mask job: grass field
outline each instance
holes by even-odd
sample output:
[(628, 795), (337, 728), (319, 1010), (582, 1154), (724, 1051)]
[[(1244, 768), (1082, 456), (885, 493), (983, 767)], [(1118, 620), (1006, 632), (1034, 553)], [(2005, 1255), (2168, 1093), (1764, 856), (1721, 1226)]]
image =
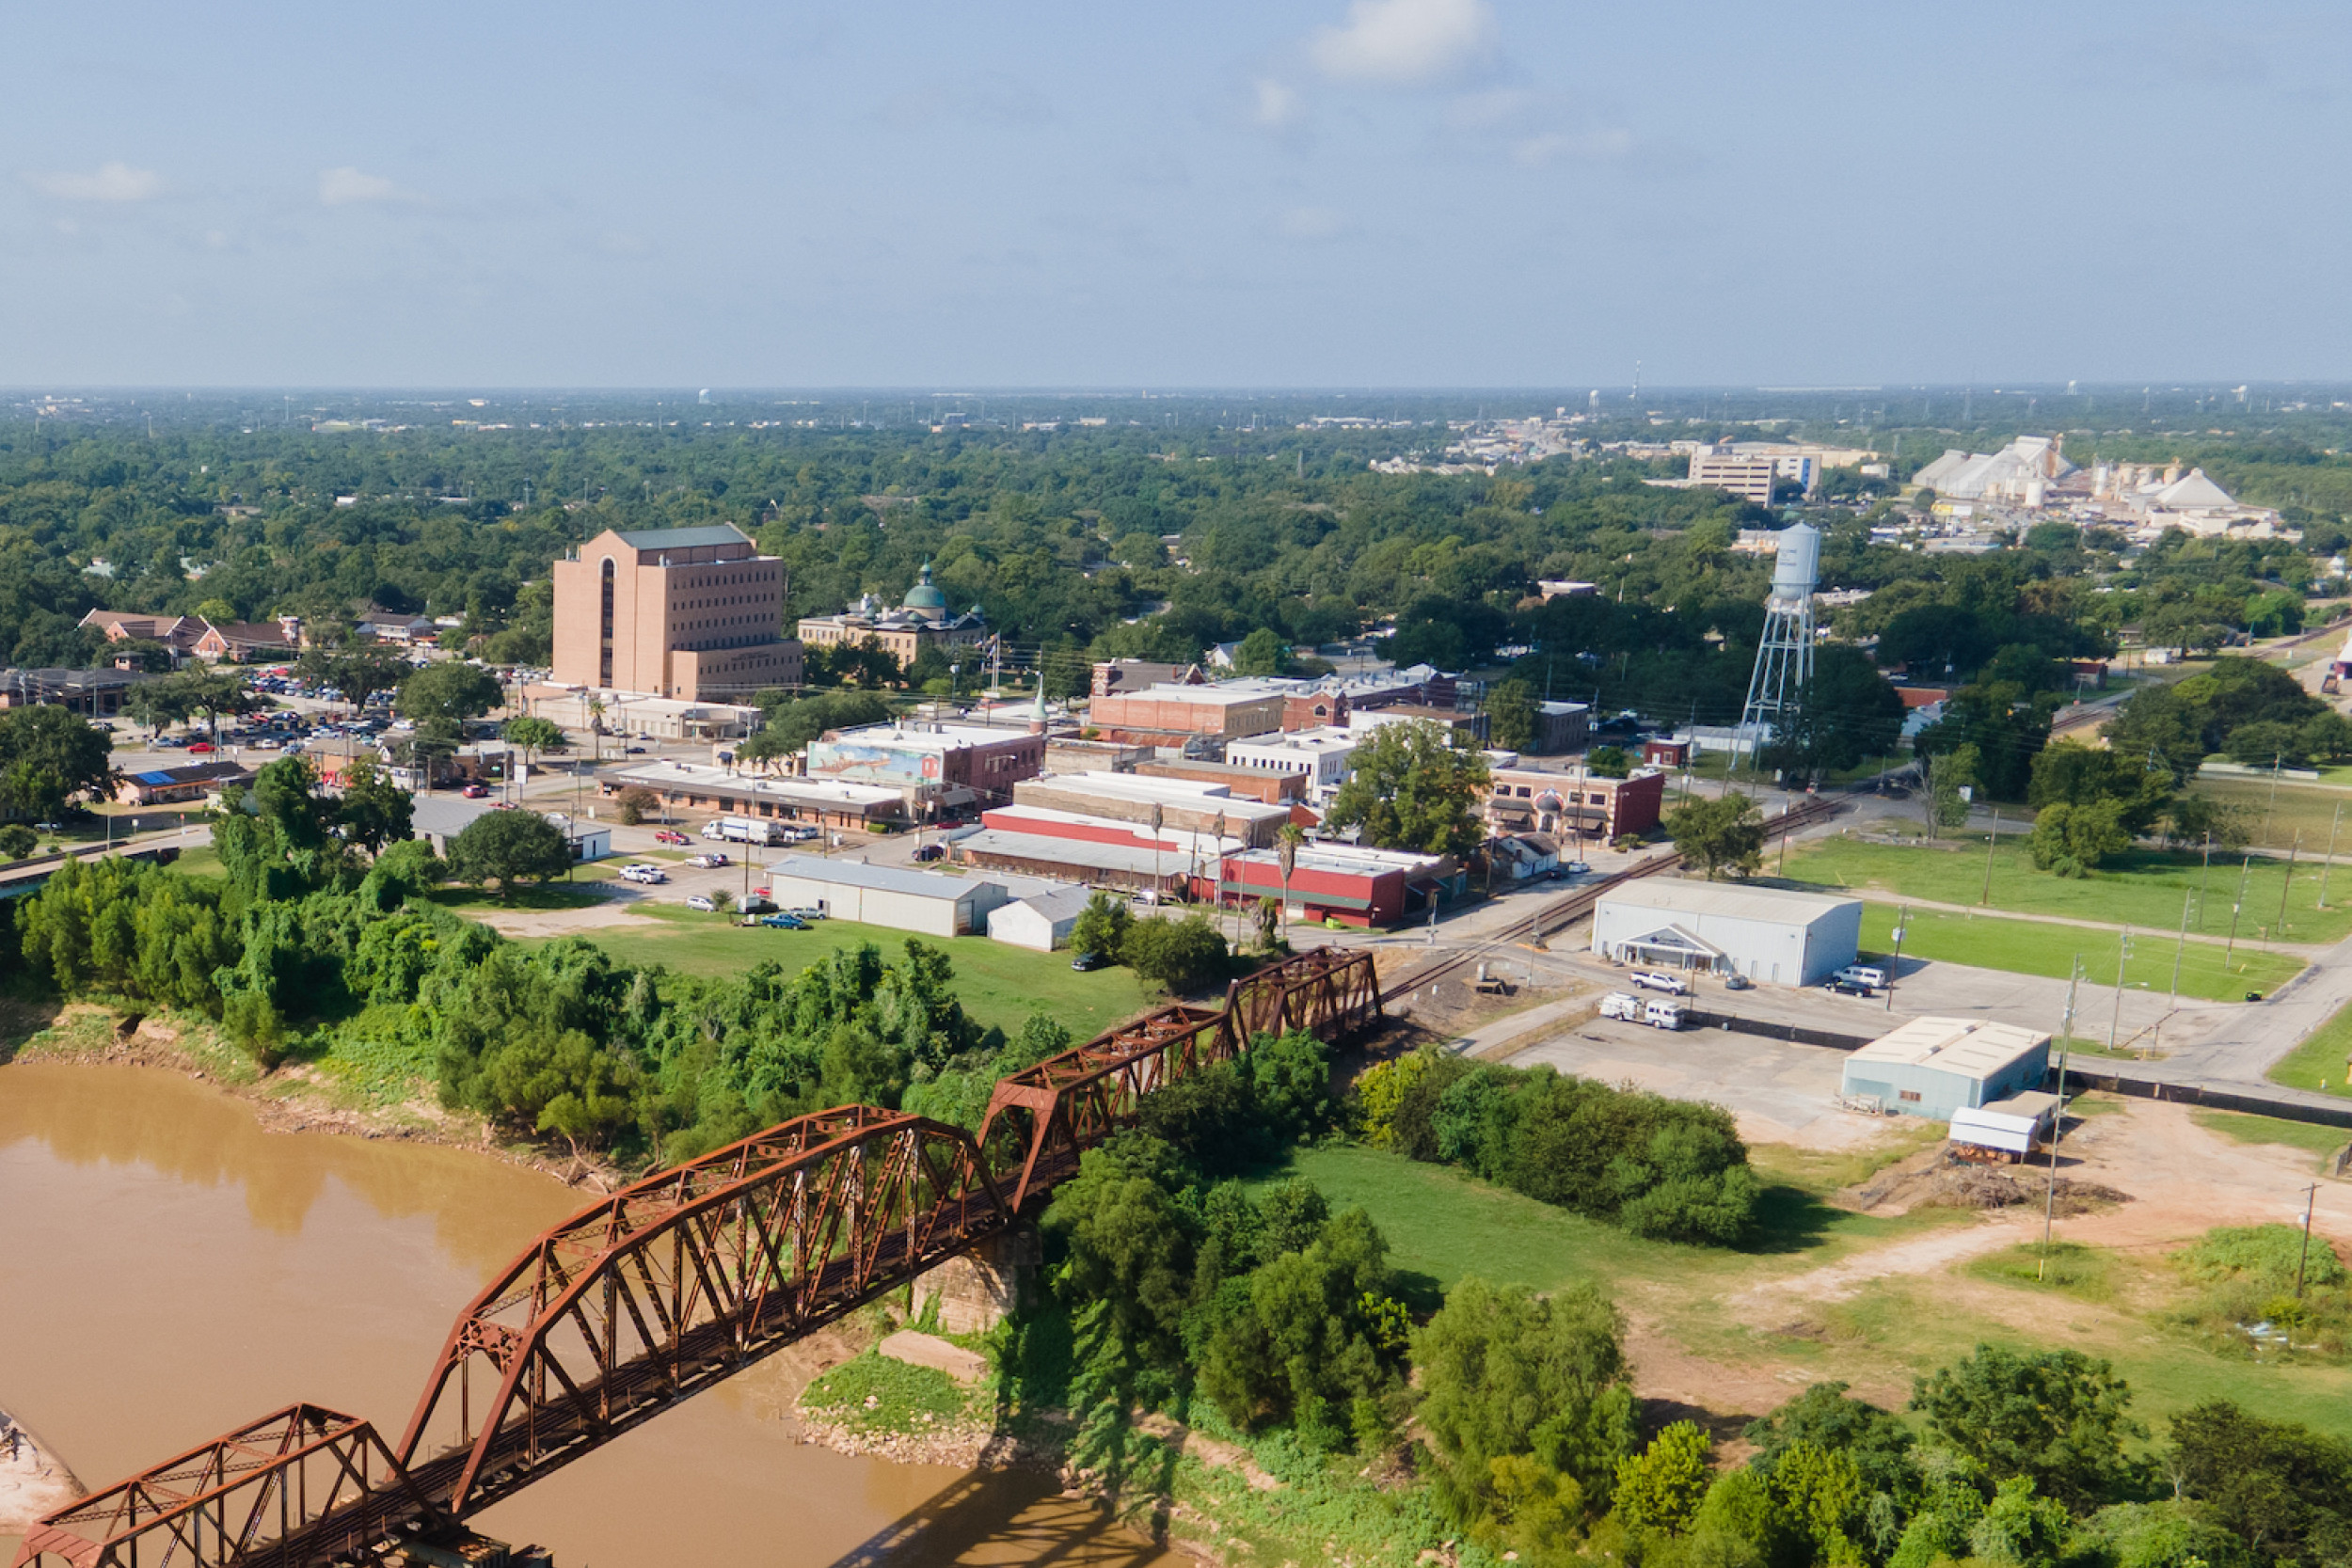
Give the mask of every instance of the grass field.
[[(1046, 1011), (1082, 1040), (1137, 1012), (1147, 1004), (1139, 982), (1131, 971), (1117, 966), (1081, 974), (1071, 970), (1069, 953), (1041, 953), (976, 936), (951, 940), (921, 939), (946, 950), (955, 970), (955, 990), (968, 1013), (979, 1022), (1014, 1030), (1034, 1012)], [(621, 961), (632, 964), (660, 963), (684, 974), (709, 976), (739, 974), (762, 959), (773, 958), (796, 969), (817, 961), (822, 953), (863, 941), (878, 945), (887, 959), (901, 954), (908, 932), (828, 919), (802, 931), (736, 926), (727, 917), (653, 904), (638, 910), (658, 923), (596, 929), (581, 933)]]
[[(2241, 872), (2238, 862), (2217, 853), (2208, 877), (2199, 854), (2133, 851), (2086, 879), (2066, 879), (2035, 870), (2022, 845), (2006, 833), (1992, 854), (1992, 911), (2062, 916), (2177, 934), (2188, 902), (2191, 936), (2226, 937)], [(1785, 874), (1789, 879), (1978, 908), (1984, 888), (1987, 858), (1983, 832), (1944, 841), (1963, 846), (1958, 849), (1899, 847), (1833, 836), (1790, 851)], [(2330, 943), (2352, 933), (2352, 864), (2328, 878), (2329, 909), (2316, 909), (2322, 869), (2308, 861), (2297, 864), (2286, 901), (2286, 941)], [(2277, 924), (2286, 875), (2285, 862), (2254, 857), (2245, 869), (2246, 889), (2239, 921), (2240, 938), (2252, 938), (2257, 927)], [(2307, 852), (2324, 844), (2324, 821), (2320, 840), (2305, 839)], [(2352, 853), (2352, 832), (2339, 847)]]
[(2321, 1124), (2220, 1110), (2199, 1110), (2191, 1112), (2192, 1119), (2199, 1126), (2240, 1143), (2276, 1145), (2301, 1149), (2323, 1156), (2331, 1156), (2352, 1142), (2352, 1131)]
[[(2069, 976), (2076, 954), (2082, 958), (2088, 987), (2114, 987), (2121, 932), (1959, 912), (1912, 909), (1902, 949), (1904, 956), (2060, 979)], [(2224, 964), (2224, 944), (2191, 941), (2181, 952), (2180, 994), (2206, 1000), (2237, 999), (2249, 990), (2266, 993), (2303, 969), (2301, 958), (2240, 942)], [(2162, 932), (2135, 933), (2125, 981), (2159, 996), (2169, 994), (2177, 941)], [(1892, 953), (1892, 930), (1899, 911), (1894, 904), (1866, 903), (1861, 945), (1869, 956)]]
[(2010, 1249), (1960, 1267), (1974, 1288), (2018, 1295), (2013, 1310), (1953, 1290), (1951, 1275), (1899, 1275), (1867, 1283), (1848, 1299), (1774, 1301), (1760, 1316), (1736, 1306), (1741, 1290), (1824, 1265), (1861, 1249), (1973, 1222), (1955, 1211), (1925, 1211), (1896, 1219), (1859, 1215), (1827, 1204), (1826, 1196), (1911, 1146), (1895, 1144), (1877, 1157), (1827, 1155), (1763, 1146), (1754, 1159), (1768, 1186), (1763, 1227), (1740, 1251), (1646, 1243), (1447, 1169), (1354, 1146), (1300, 1150), (1291, 1168), (1317, 1182), (1337, 1208), (1359, 1203), (1372, 1212), (1418, 1306), (1466, 1275), (1548, 1291), (1590, 1280), (1683, 1349), (1734, 1368), (1779, 1367), (1788, 1398), (1817, 1378), (1895, 1389), (1989, 1341), (2022, 1351), (2065, 1346), (2111, 1360), (2135, 1391), (2134, 1412), (2161, 1442), (2167, 1417), (2206, 1398), (2228, 1397), (2271, 1417), (2352, 1436), (2352, 1369), (2260, 1364), (2214, 1351), (2158, 1321), (2163, 1307), (2180, 1289), (2168, 1264), (2082, 1247), (2063, 1248), (2057, 1280), (2035, 1280), (2036, 1248)]
[(2324, 853), (2339, 804), (2344, 806), (2343, 829), (2337, 844), (2338, 853), (2352, 853), (2352, 792), (2322, 782), (2287, 781), (2278, 784), (2273, 803), (2273, 784), (2267, 777), (2241, 776), (2198, 777), (2192, 791), (2237, 807), (2253, 844), (2287, 850), (2298, 832), (2305, 855)]
[(2267, 1075), (2273, 1082), (2290, 1086), (2352, 1097), (2352, 1006), (2336, 1013), (2291, 1053), (2271, 1068)]

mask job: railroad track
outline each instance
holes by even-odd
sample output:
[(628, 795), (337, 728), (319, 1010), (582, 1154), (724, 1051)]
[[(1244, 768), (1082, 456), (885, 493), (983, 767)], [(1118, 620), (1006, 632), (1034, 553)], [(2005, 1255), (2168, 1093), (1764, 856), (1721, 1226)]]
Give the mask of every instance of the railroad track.
[[(1473, 945), (1431, 958), (1381, 990), (1384, 1006), (1508, 947), (1534, 941), (1588, 916), (1607, 892), (1629, 882), (1680, 868), (1684, 860), (1679, 852), (1670, 849), (1655, 853), (1607, 878), (1577, 889), (1495, 931)], [(1829, 817), (1839, 810), (1842, 802), (1824, 796), (1814, 796), (1785, 813), (1766, 818), (1767, 842)]]

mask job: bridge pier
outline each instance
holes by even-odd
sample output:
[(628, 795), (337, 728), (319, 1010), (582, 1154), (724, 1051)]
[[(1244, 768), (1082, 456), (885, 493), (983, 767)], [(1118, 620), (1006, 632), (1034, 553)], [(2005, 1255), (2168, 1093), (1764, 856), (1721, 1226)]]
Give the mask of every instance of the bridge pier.
[(1033, 1227), (1024, 1226), (997, 1234), (915, 1277), (913, 1288), (914, 1311), (919, 1316), (932, 1298), (938, 1299), (940, 1327), (948, 1334), (972, 1334), (993, 1329), (1029, 1297), (1041, 1259), (1041, 1240)]

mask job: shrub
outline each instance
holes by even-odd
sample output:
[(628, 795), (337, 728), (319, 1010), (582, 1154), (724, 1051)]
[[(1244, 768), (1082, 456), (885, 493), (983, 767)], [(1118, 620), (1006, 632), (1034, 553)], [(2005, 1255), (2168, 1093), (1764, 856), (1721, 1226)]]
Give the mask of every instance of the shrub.
[(646, 816), (659, 808), (659, 797), (647, 786), (632, 784), (623, 789), (614, 798), (619, 821), (625, 825), (637, 826), (644, 821)]
[(1120, 945), (1120, 960), (1139, 976), (1179, 995), (1200, 991), (1226, 979), (1230, 961), (1226, 939), (1205, 916), (1198, 913), (1178, 919), (1162, 916), (1133, 923)]

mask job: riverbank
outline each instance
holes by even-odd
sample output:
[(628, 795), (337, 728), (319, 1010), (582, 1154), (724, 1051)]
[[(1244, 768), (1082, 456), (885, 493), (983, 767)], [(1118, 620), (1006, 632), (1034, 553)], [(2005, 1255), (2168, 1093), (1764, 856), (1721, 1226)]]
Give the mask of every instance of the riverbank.
[(243, 1102), (266, 1132), (321, 1132), (368, 1139), (421, 1143), (480, 1154), (601, 1195), (628, 1181), (628, 1174), (585, 1156), (556, 1157), (539, 1145), (499, 1142), (489, 1122), (475, 1115), (443, 1108), (421, 1082), (417, 1093), (394, 1106), (358, 1106), (343, 1101), (333, 1084), (322, 1081), (301, 1063), (291, 1063), (265, 1073), (245, 1053), (222, 1039), (211, 1021), (166, 1012), (126, 1011), (92, 1003), (66, 1003), (43, 1023), (20, 1014), (12, 1029), (13, 1050), (0, 1039), (0, 1069), (8, 1062), (40, 1062), (77, 1066), (150, 1068), (176, 1072)]
[(4, 1409), (0, 1409), (0, 1536), (24, 1534), (40, 1517), (73, 1503), (87, 1495), (87, 1489), (49, 1446)]

